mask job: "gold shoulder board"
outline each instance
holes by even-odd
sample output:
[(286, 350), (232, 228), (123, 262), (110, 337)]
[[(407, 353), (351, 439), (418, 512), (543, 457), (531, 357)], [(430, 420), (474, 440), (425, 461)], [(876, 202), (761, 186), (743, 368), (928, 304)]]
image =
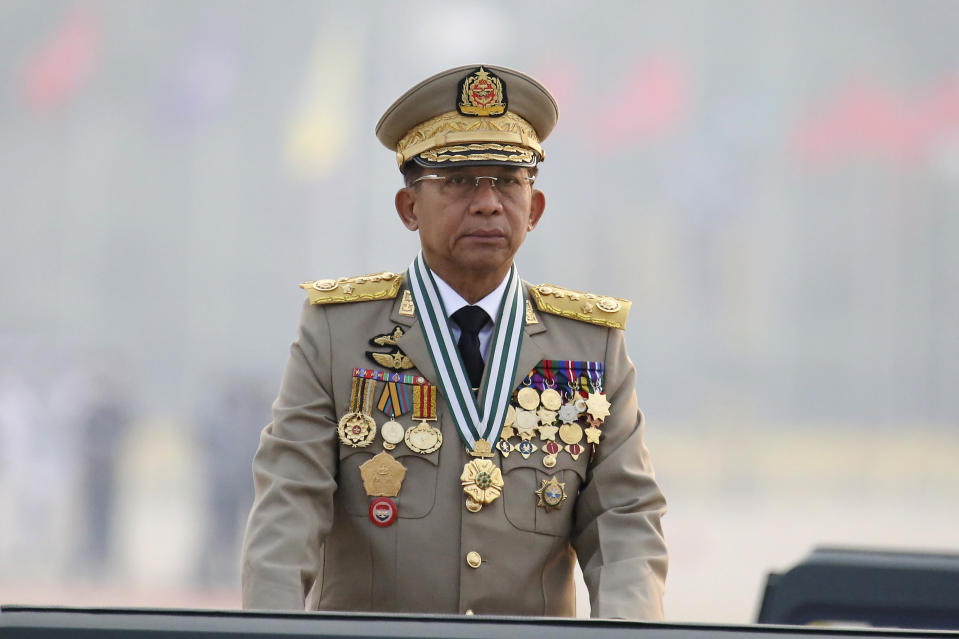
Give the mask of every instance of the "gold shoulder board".
[(325, 304), (369, 301), (395, 298), (401, 286), (403, 279), (402, 275), (390, 272), (383, 272), (368, 275), (335, 279), (324, 279), (304, 282), (299, 286), (307, 291), (311, 304)]
[(631, 304), (629, 300), (570, 290), (546, 284), (530, 287), (529, 291), (539, 310), (548, 313), (585, 322), (618, 329), (624, 329)]

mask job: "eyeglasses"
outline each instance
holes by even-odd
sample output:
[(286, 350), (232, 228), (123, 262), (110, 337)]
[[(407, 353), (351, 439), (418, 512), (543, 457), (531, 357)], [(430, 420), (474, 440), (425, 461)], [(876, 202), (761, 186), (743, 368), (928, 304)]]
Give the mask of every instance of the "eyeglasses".
[(435, 181), (444, 195), (454, 198), (464, 198), (472, 194), (480, 185), (482, 180), (489, 180), (492, 188), (504, 198), (512, 200), (519, 199), (525, 192), (527, 185), (532, 185), (536, 177), (507, 175), (495, 176), (474, 176), (466, 174), (459, 174), (443, 175), (429, 174), (417, 178), (411, 182), (410, 187), (425, 181)]

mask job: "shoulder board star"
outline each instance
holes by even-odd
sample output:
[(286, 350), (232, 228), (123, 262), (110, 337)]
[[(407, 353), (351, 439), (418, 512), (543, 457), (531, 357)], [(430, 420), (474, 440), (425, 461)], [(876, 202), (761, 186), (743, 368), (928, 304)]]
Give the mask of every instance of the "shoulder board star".
[(541, 311), (580, 321), (618, 329), (624, 329), (631, 304), (629, 300), (599, 295), (566, 289), (547, 284), (530, 287), (529, 291), (537, 307)]
[(403, 275), (390, 272), (382, 272), (373, 274), (335, 279), (324, 279), (304, 282), (299, 286), (307, 291), (311, 304), (324, 304), (354, 302), (392, 299), (397, 296), (403, 281)]

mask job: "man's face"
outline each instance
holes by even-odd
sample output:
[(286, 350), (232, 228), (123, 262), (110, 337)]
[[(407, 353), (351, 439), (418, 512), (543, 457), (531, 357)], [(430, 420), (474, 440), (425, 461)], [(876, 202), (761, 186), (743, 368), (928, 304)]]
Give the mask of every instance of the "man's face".
[[(526, 168), (492, 166), (469, 166), (424, 170), (423, 175), (434, 175), (453, 180), (426, 179), (414, 186), (401, 189), (396, 195), (396, 208), (406, 227), (419, 232), (424, 255), (429, 266), (447, 281), (456, 275), (491, 276), (505, 276), (517, 251), (530, 230), (537, 224), (545, 208), (545, 196), (527, 183), (528, 172)], [(491, 176), (502, 179), (495, 188), (489, 179), (481, 180), (478, 187), (474, 186), (476, 176)], [(514, 179), (514, 188), (503, 188), (504, 180)], [(515, 179), (521, 182), (517, 189)]]

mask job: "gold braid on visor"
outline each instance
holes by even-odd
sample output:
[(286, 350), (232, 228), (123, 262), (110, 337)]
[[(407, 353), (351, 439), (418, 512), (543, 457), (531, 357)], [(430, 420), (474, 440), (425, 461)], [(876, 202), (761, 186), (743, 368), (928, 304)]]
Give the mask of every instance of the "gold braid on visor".
[[(396, 145), (397, 160), (400, 167), (407, 161), (421, 154), (426, 154), (436, 161), (437, 150), (447, 151), (446, 147), (458, 147), (448, 151), (479, 150), (478, 145), (488, 145), (493, 154), (499, 155), (505, 151), (508, 156), (516, 156), (518, 162), (531, 160), (534, 152), (542, 161), (545, 156), (534, 128), (523, 118), (509, 111), (500, 117), (472, 117), (460, 115), (457, 111), (451, 111), (425, 121), (410, 130)], [(450, 161), (456, 161), (460, 158), (446, 157)]]

